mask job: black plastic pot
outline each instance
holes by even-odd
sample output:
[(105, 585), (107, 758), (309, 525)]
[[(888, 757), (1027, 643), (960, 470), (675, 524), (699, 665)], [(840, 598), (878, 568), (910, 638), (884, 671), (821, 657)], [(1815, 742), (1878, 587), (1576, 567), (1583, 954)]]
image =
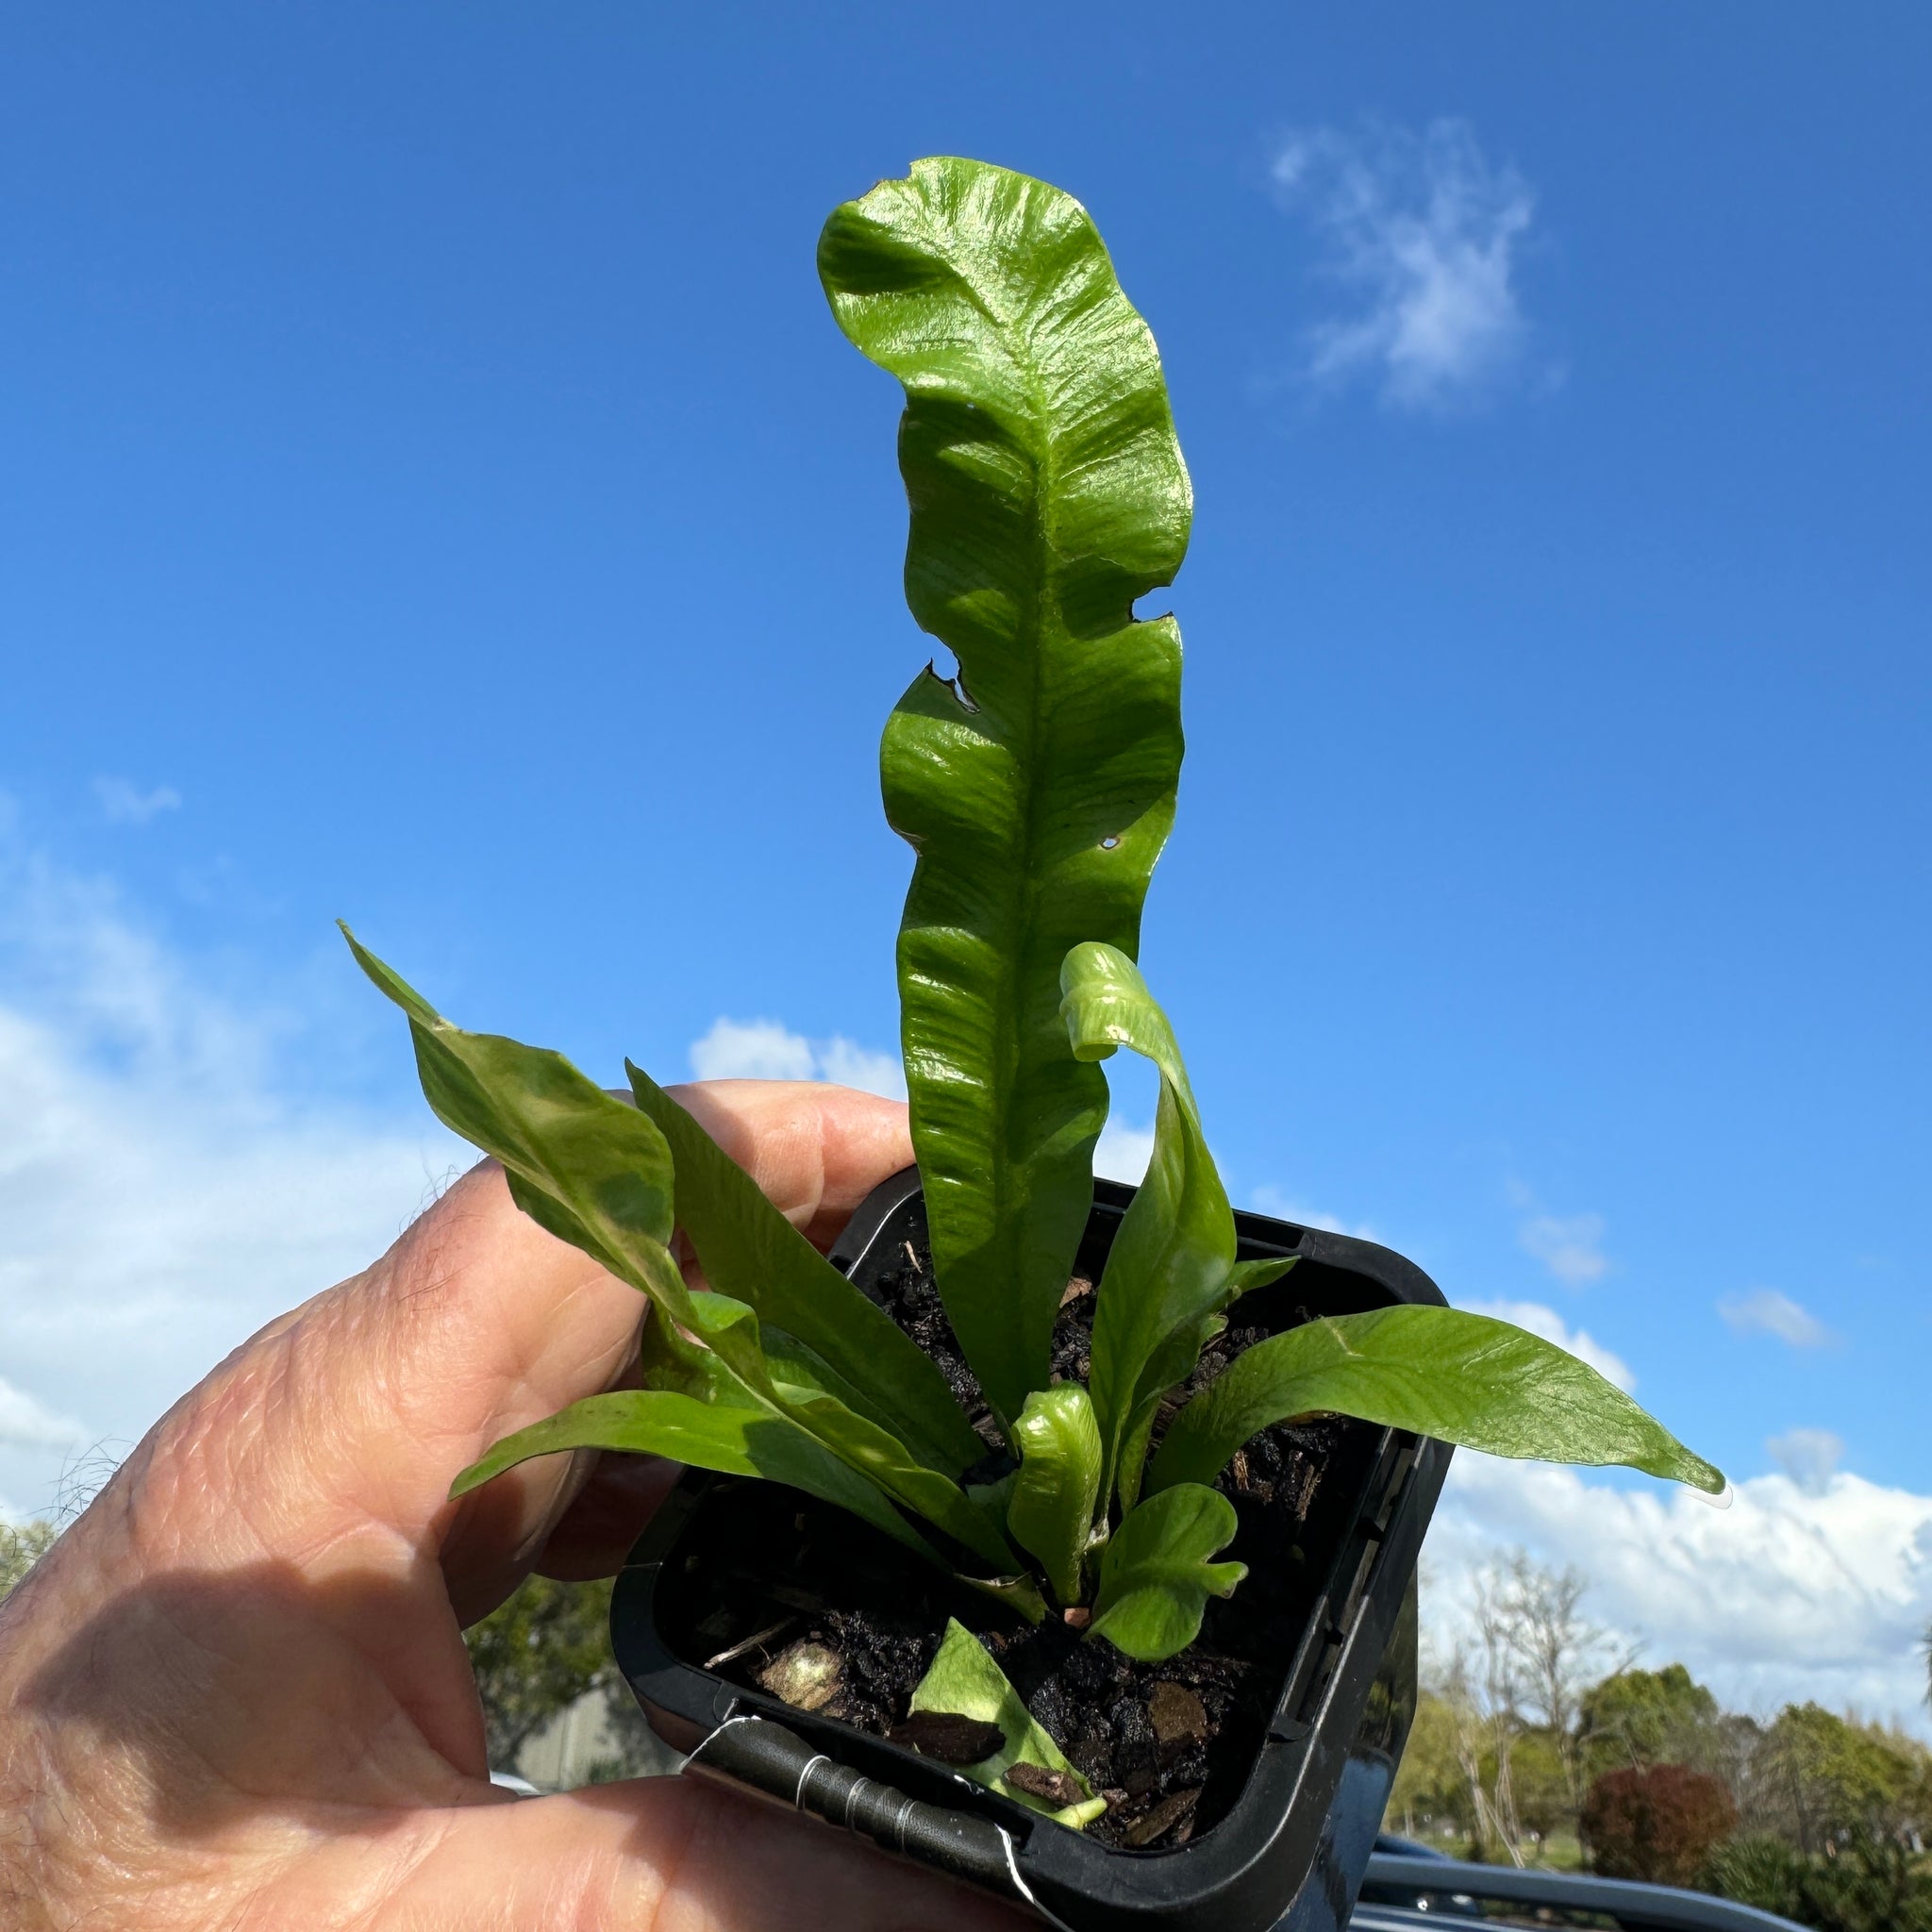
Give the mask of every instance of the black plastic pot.
[[(881, 1737), (787, 1705), (703, 1669), (679, 1614), (678, 1591), (722, 1541), (742, 1563), (783, 1562), (766, 1536), (774, 1487), (690, 1472), (634, 1548), (614, 1593), (610, 1625), (616, 1657), (657, 1735), (690, 1756), (684, 1773), (742, 1789), (870, 1838), (891, 1851), (1030, 1905), (1047, 1921), (1079, 1932), (1123, 1927), (1178, 1932), (1341, 1932), (1355, 1903), (1416, 1704), (1415, 1561), (1450, 1460), (1446, 1445), (1354, 1422), (1340, 1429), (1297, 1552), (1307, 1581), (1306, 1624), (1285, 1654), (1254, 1763), (1233, 1808), (1177, 1850), (1110, 1850)], [(1280, 1284), (1241, 1305), (1275, 1296), (1275, 1327), (1310, 1316), (1443, 1300), (1431, 1280), (1401, 1256), (1364, 1241), (1238, 1213), (1242, 1259), (1294, 1254), (1301, 1262)], [(864, 1290), (907, 1242), (922, 1248), (927, 1234), (917, 1173), (909, 1170), (878, 1188), (856, 1214), (831, 1257)], [(1095, 1280), (1133, 1190), (1100, 1181), (1078, 1270)]]

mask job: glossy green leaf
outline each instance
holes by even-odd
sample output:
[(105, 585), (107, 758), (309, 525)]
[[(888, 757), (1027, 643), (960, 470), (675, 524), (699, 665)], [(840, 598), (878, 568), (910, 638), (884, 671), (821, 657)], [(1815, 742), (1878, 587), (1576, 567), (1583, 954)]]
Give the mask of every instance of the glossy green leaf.
[(741, 1390), (714, 1377), (705, 1395), (653, 1390), (623, 1391), (589, 1397), (501, 1441), (457, 1478), (450, 1494), (458, 1497), (525, 1460), (567, 1450), (606, 1449), (659, 1456), (721, 1473), (779, 1481), (850, 1511), (943, 1569), (946, 1565), (877, 1489), (791, 1422)]
[(1090, 1638), (1104, 1638), (1139, 1662), (1158, 1662), (1185, 1649), (1198, 1634), (1208, 1594), (1227, 1596), (1247, 1574), (1243, 1563), (1208, 1561), (1234, 1538), (1238, 1524), (1234, 1506), (1216, 1491), (1197, 1484), (1180, 1484), (1146, 1498), (1126, 1514), (1105, 1548)]
[(899, 703), (883, 738), (882, 776), (888, 818), (919, 854), (898, 941), (902, 1039), (939, 1286), (961, 1346), (1004, 1424), (1047, 1382), (1051, 1330), (1091, 1205), (1091, 1154), (1107, 1111), (1104, 1079), (1068, 1056), (1058, 1016), (1059, 962), (1073, 943), (1099, 938), (1133, 954), (1149, 875), (1171, 824), (1181, 753), (1179, 632), (1171, 618), (1135, 621), (1133, 601), (1174, 577), (1185, 550), (1192, 505), (1153, 337), (1121, 291), (1101, 239), (1080, 204), (1045, 183), (971, 160), (931, 158), (834, 212), (820, 242), (819, 268), (838, 323), (856, 345), (906, 386), (899, 450), (911, 509), (905, 588), (916, 621), (958, 654), (958, 684), (924, 671)]
[(644, 1112), (603, 1091), (560, 1055), (501, 1037), (466, 1032), (446, 1020), (343, 927), (349, 944), (369, 978), (408, 1013), (424, 1092), (442, 1123), (503, 1164), (516, 1204), (549, 1232), (577, 1247), (649, 1297), (665, 1321), (714, 1352), (749, 1389), (776, 1404), (755, 1310), (730, 1297), (691, 1293), (667, 1246), (674, 1223), (675, 1163), (663, 1134)]
[(729, 1296), (691, 1291), (668, 1251), (675, 1168), (669, 1143), (649, 1114), (605, 1092), (559, 1056), (495, 1036), (471, 1034), (452, 1024), (350, 937), (350, 943), (370, 975), (408, 1014), (425, 1096), (444, 1124), (505, 1163), (517, 1202), (547, 1229), (576, 1245), (649, 1295), (665, 1320), (713, 1352), (749, 1391), (878, 1488), (942, 1528), (1002, 1575), (1022, 1566), (993, 1523), (945, 1474), (927, 1467), (892, 1432), (850, 1407), (811, 1366), (811, 1353), (792, 1343), (783, 1358), (786, 1380), (777, 1379), (755, 1308)]
[(1271, 1284), (1286, 1275), (1298, 1262), (1298, 1257), (1290, 1256), (1257, 1259), (1236, 1263), (1229, 1284), (1229, 1301)]
[(504, 1164), (516, 1204), (549, 1231), (585, 1252), (690, 1325), (688, 1291), (667, 1247), (673, 1229), (674, 1164), (665, 1137), (646, 1115), (602, 1091), (560, 1055), (496, 1036), (468, 1033), (445, 1020), (392, 970), (363, 948), (344, 924), (344, 936), (366, 975), (408, 1014), (425, 1097), (444, 1125)]
[[(942, 1529), (1002, 1575), (1017, 1573), (1023, 1566), (991, 1515), (974, 1506), (961, 1488), (949, 1477), (922, 1464), (897, 1437), (854, 1410), (808, 1374), (806, 1354), (794, 1348), (781, 1361), (773, 1358), (774, 1387), (780, 1407), (824, 1444), (887, 1492)], [(766, 1333), (775, 1346), (780, 1341), (774, 1330)]]
[[(1030, 1716), (1018, 1693), (980, 1641), (955, 1620), (950, 1620), (935, 1661), (911, 1695), (908, 1710), (950, 1713), (998, 1725), (1006, 1741), (1000, 1751), (979, 1763), (959, 1768), (964, 1774), (1072, 1828), (1080, 1828), (1106, 1811), (1106, 1800), (1092, 1793), (1091, 1784), (1066, 1758), (1049, 1734)], [(1060, 1808), (1003, 1782), (1007, 1770), (1022, 1761), (1070, 1774), (1088, 1795), (1079, 1805)]]
[(1076, 1383), (1065, 1383), (1030, 1394), (1013, 1431), (1022, 1460), (1007, 1503), (1006, 1517), (1008, 1533), (1038, 1560), (1063, 1607), (1084, 1601), (1083, 1570), (1101, 1491), (1101, 1441), (1089, 1391)]
[(1236, 1450), (1260, 1429), (1289, 1419), (1325, 1413), (1347, 1415), (1501, 1456), (1580, 1464), (1623, 1464), (1715, 1493), (1725, 1486), (1721, 1471), (1690, 1452), (1629, 1397), (1588, 1365), (1535, 1335), (1489, 1317), (1441, 1307), (1406, 1306), (1310, 1322), (1251, 1347), (1180, 1409), (1147, 1475), (1150, 1490), (1212, 1481)]
[(1104, 1446), (1103, 1494), (1118, 1486), (1124, 1509), (1138, 1499), (1144, 1448), (1162, 1394), (1191, 1373), (1224, 1307), (1238, 1293), (1283, 1273), (1289, 1262), (1237, 1263), (1234, 1216), (1208, 1147), (1190, 1083), (1171, 1026), (1134, 963), (1113, 946), (1086, 942), (1071, 950), (1062, 965), (1062, 1016), (1074, 1056), (1084, 1060), (1103, 1060), (1124, 1044), (1155, 1064), (1161, 1080), (1153, 1152), (1144, 1176), (1116, 1233), (1096, 1294), (1090, 1383)]
[(762, 1320), (786, 1330), (842, 1378), (848, 1404), (893, 1431), (935, 1468), (954, 1476), (983, 1457), (986, 1446), (969, 1425), (939, 1367), (891, 1319), (819, 1253), (690, 1114), (628, 1060), (625, 1067), (638, 1106), (663, 1133), (675, 1161), (676, 1214), (713, 1289), (753, 1306)]
[[(691, 1345), (668, 1323), (655, 1318), (645, 1326), (639, 1361), (647, 1389), (677, 1393), (727, 1407), (769, 1407), (709, 1350)], [(1016, 1570), (1016, 1560), (1003, 1544), (995, 1546), (1005, 1560), (994, 1567), (1016, 1572), (988, 1576), (955, 1570), (923, 1539), (908, 1535), (905, 1522), (892, 1511), (891, 1522), (876, 1516), (877, 1507), (891, 1508), (889, 1499), (868, 1481), (873, 1495), (858, 1502), (848, 1500), (847, 1491), (780, 1476), (874, 1522), (976, 1591), (999, 1601), (1035, 1624), (1046, 1615), (1046, 1605), (1033, 1577)], [(763, 1331), (777, 1396), (796, 1400), (809, 1395), (812, 1374), (808, 1351), (774, 1327)], [(1003, 1511), (988, 1507), (983, 1492), (966, 1492), (974, 1508), (983, 1511), (997, 1531), (1003, 1524)], [(692, 1299), (710, 1319), (706, 1305), (723, 1298), (698, 1293)], [(781, 1416), (788, 1428), (800, 1428), (793, 1415)], [(868, 1480), (841, 1458), (856, 1481)]]

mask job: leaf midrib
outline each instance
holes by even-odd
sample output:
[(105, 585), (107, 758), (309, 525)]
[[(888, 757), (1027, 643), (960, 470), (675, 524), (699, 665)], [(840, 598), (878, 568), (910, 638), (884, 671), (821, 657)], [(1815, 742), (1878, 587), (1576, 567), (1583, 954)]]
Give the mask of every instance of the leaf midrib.
[[(998, 333), (1015, 367), (1023, 371), (1036, 450), (1031, 528), (1035, 584), (1042, 587), (1054, 578), (1058, 546), (1051, 532), (1051, 507), (1058, 471), (1051, 414), (1039, 365), (1026, 332), (974, 279), (959, 277), (971, 303)], [(1014, 922), (1028, 932), (1041, 890), (1032, 863), (1037, 838), (1041, 701), (1041, 647), (1045, 625), (1041, 611), (1045, 597), (1036, 592), (1028, 600), (1026, 723), (1021, 863), (1015, 869), (1016, 885), (1007, 903), (1022, 915)], [(1003, 1142), (1011, 1142), (1011, 1120), (1024, 1049), (1020, 1025), (1022, 959), (1010, 955), (1001, 955), (994, 1036), (1000, 1043), (1004, 1063), (999, 1070), (999, 1127)], [(1012, 1177), (1004, 1159), (991, 1164), (994, 1225), (1008, 1231), (1009, 1245), (1017, 1227), (1008, 1201)]]

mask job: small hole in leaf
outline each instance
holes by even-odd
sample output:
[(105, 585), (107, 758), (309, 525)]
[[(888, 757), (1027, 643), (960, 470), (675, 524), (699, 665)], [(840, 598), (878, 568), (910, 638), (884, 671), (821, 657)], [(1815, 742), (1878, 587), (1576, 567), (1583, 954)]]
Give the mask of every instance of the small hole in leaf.
[(1121, 841), (1118, 835), (1108, 835), (1101, 841), (1102, 849), (1110, 851), (1119, 847)]

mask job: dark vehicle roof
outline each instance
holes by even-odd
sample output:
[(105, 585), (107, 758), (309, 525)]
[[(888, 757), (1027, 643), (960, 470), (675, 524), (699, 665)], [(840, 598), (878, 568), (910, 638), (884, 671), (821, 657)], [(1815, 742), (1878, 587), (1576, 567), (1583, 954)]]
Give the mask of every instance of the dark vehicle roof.
[(1553, 1923), (1534, 1917), (1539, 1907), (1607, 1917), (1627, 1932), (1805, 1932), (1787, 1920), (1733, 1902), (1666, 1887), (1532, 1870), (1462, 1863), (1433, 1854), (1399, 1854), (1378, 1850), (1371, 1858), (1361, 1899), (1351, 1920), (1351, 1932), (1421, 1932), (1421, 1928), (1477, 1920), (1495, 1925), (1512, 1923), (1489, 1907), (1517, 1905), (1524, 1908), (1514, 1922), (1525, 1925)]

